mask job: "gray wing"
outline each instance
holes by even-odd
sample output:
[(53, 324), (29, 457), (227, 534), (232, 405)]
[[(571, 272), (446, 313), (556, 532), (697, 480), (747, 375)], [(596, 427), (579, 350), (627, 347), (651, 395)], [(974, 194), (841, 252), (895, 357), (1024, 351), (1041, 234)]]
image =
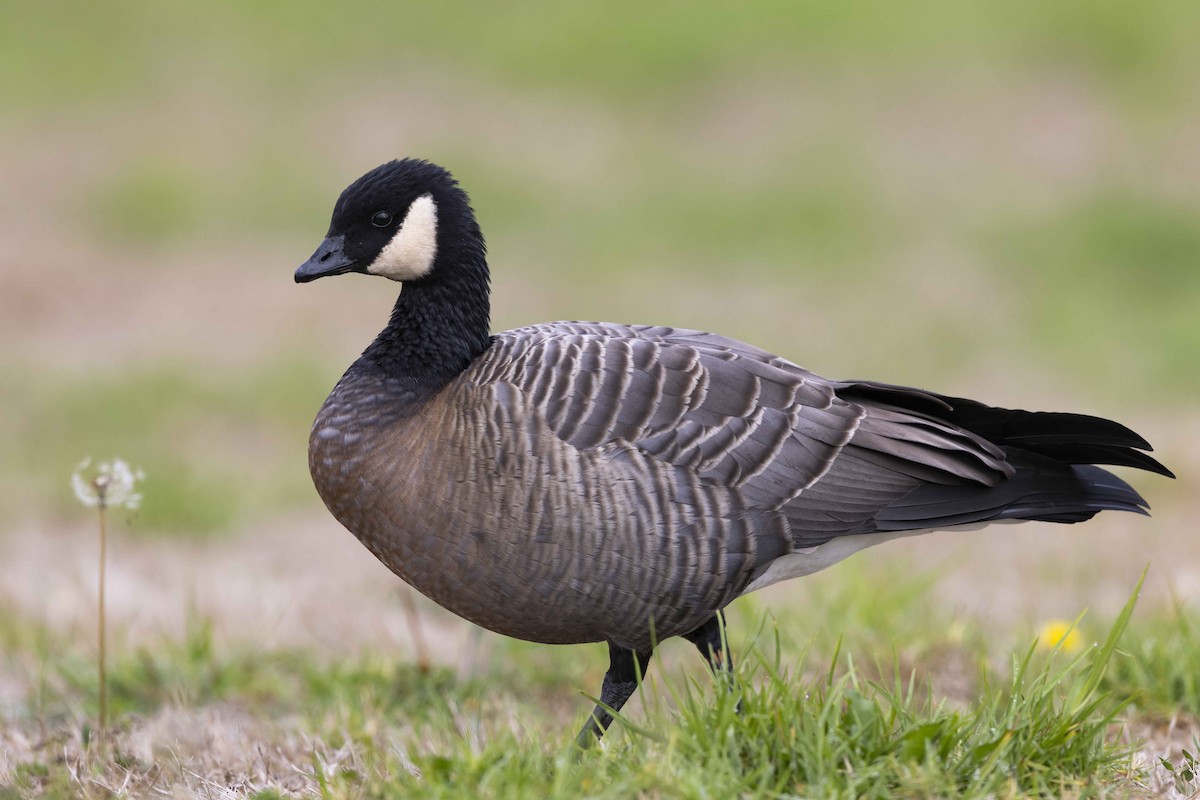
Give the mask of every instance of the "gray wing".
[(1001, 449), (977, 435), (891, 400), (894, 393), (909, 393), (936, 405), (937, 398), (909, 389), (876, 386), (873, 398), (852, 401), (839, 397), (839, 388), (862, 385), (831, 382), (765, 351), (713, 334), (671, 328), (593, 323), (547, 323), (498, 334), (491, 347), (464, 378), (512, 384), (537, 409), (558, 436), (578, 449), (632, 447), (729, 490), (749, 510), (782, 514), (788, 522), (793, 548), (820, 544), (842, 533), (872, 531), (875, 514), (922, 484), (991, 486), (1014, 473)]

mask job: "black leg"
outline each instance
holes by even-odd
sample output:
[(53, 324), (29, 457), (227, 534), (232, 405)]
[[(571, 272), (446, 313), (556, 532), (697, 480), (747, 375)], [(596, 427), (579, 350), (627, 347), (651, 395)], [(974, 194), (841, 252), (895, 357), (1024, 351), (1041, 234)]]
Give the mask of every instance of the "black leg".
[(610, 665), (603, 682), (599, 705), (595, 707), (592, 715), (579, 733), (576, 742), (581, 748), (588, 748), (600, 739), (614, 719), (608, 708), (618, 712), (637, 689), (639, 678), (644, 677), (651, 655), (650, 651), (639, 653), (609, 642)]
[[(723, 684), (727, 690), (732, 690), (733, 665), (728, 649), (722, 639), (722, 630), (724, 626), (724, 616), (719, 610), (715, 615), (694, 631), (684, 635), (684, 638), (693, 643), (705, 658), (718, 684)], [(736, 713), (741, 714), (742, 707), (740, 699), (735, 706)]]
[(683, 637), (695, 645), (704, 657), (715, 676), (719, 676), (723, 673), (727, 675), (732, 672), (732, 661), (723, 641), (721, 633), (724, 623), (723, 614), (718, 611), (715, 615), (698, 628)]

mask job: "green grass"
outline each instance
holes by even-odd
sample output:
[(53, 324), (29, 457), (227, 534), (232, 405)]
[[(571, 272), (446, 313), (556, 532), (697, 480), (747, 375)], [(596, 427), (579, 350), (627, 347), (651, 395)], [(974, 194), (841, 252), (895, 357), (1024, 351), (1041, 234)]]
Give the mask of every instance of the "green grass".
[[(766, 681), (755, 691), (744, 694), (744, 713), (739, 716), (728, 699), (701, 706), (696, 692), (686, 695), (681, 716), (681, 752), (698, 760), (700, 783), (719, 787), (718, 796), (747, 790), (769, 796), (794, 792), (813, 797), (978, 796), (1014, 789), (1025, 794), (1057, 793), (1094, 782), (1100, 786), (1121, 762), (1121, 753), (1105, 743), (1105, 729), (1119, 705), (1092, 695), (1090, 676), (1102, 670), (1106, 657), (1097, 657), (1082, 674), (1044, 665), (1031, 670), (1032, 649), (1015, 665), (1009, 686), (987, 689), (970, 709), (951, 711), (917, 691), (913, 677), (906, 683), (898, 673), (890, 685), (864, 681), (850, 662), (839, 677), (832, 667), (827, 678), (814, 685), (794, 680), (775, 663), (768, 668)], [(1069, 678), (1078, 682), (1067, 696), (1056, 696), (1056, 687)]]
[(1130, 697), (1142, 713), (1168, 720), (1178, 714), (1200, 719), (1200, 648), (1196, 645), (1200, 636), (1200, 618), (1194, 609), (1177, 605), (1133, 628), (1122, 644), (1122, 656), (1114, 660), (1113, 667), (1106, 675), (1106, 684), (1110, 690)]
[[(602, 749), (580, 754), (570, 737), (590, 703), (577, 695), (572, 721), (545, 713), (551, 698), (566, 691), (535, 671), (516, 677), (505, 652), (478, 679), (464, 682), (445, 669), (423, 672), (395, 657), (366, 652), (338, 657), (307, 651), (259, 651), (243, 646), (222, 650), (204, 620), (193, 619), (184, 635), (130, 651), (119, 647), (111, 670), (116, 737), (112, 752), (96, 754), (82, 772), (88, 793), (125, 769), (136, 785), (156, 770), (168, 772), (202, 753), (163, 753), (157, 766), (127, 747), (141, 721), (167, 709), (236, 709), (304, 731), (306, 745), (288, 744), (293, 764), (327, 797), (655, 797), (801, 796), (817, 798), (1099, 796), (1129, 784), (1129, 750), (1112, 731), (1129, 698), (1120, 679), (1124, 662), (1137, 663), (1147, 686), (1165, 662), (1117, 649), (1134, 609), (1132, 597), (1100, 644), (1073, 658), (1028, 647), (1013, 657), (1010, 668), (984, 669), (976, 696), (969, 703), (947, 701), (920, 675), (893, 662), (865, 672), (858, 666), (879, 651), (852, 634), (819, 662), (813, 652), (799, 656), (780, 634), (761, 636), (742, 653), (733, 682), (715, 686), (710, 678), (651, 677), (641, 691), (641, 709), (617, 721)], [(8, 726), (42, 731), (45, 740), (73, 750), (94, 717), (94, 672), (79, 644), (8, 613), (0, 627), (8, 659), (43, 677)], [(80, 786), (52, 751), (15, 767), (8, 777), (14, 789), (54, 796)], [(963, 660), (977, 663), (985, 655), (976, 650)]]
[[(425, 671), (391, 656), (368, 652), (344, 661), (334, 661), (327, 655), (291, 649), (260, 651), (241, 645), (226, 649), (214, 640), (210, 621), (193, 616), (179, 638), (166, 638), (151, 645), (124, 648), (119, 640), (112, 647), (123, 655), (109, 669), (110, 712), (117, 720), (132, 715), (147, 715), (165, 707), (195, 708), (231, 702), (268, 717), (307, 715), (314, 719), (336, 718), (337, 724), (361, 727), (364, 713), (426, 721), (452, 701), (462, 702), (480, 696), (480, 685), (457, 681), (445, 667)], [(60, 724), (79, 715), (94, 721), (96, 714), (97, 679), (94, 658), (53, 633), (35, 628), (25, 634), (34, 638), (32, 654), (42, 681), (27, 712), (30, 719)]]

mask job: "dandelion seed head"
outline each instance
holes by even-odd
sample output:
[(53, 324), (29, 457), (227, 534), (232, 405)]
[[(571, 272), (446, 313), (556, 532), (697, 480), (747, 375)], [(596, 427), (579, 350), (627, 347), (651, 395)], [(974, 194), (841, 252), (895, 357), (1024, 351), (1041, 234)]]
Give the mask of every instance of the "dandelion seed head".
[(144, 471), (134, 468), (120, 458), (98, 464), (93, 472), (89, 472), (92, 458), (88, 457), (78, 464), (71, 478), (72, 488), (78, 500), (87, 507), (121, 507), (133, 510), (139, 507), (142, 497), (141, 493), (135, 491), (137, 483), (144, 479)]

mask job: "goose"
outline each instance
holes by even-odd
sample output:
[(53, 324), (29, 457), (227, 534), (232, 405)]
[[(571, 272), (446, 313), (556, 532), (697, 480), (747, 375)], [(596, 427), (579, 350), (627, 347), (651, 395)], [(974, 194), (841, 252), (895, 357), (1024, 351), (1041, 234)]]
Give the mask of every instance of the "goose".
[(1129, 485), (1097, 464), (1133, 467), (1173, 478), (1143, 438), (1121, 424), (1093, 416), (1005, 409), (920, 389), (862, 380), (827, 380), (763, 349), (712, 333), (648, 325), (556, 321), (490, 333), (490, 279), (483, 235), (466, 193), (444, 167), (409, 157), (381, 165), (349, 184), (336, 201), (326, 238), (295, 274), (296, 283), (350, 272), (380, 276), (402, 284), (387, 325), (339, 380), (315, 417), (309, 441), (309, 468), (317, 491), (330, 513), (395, 574), (439, 605), (475, 624), (507, 636), (546, 644), (607, 643), (610, 659), (597, 705), (575, 740), (584, 748), (600, 739), (639, 684), (657, 643), (677, 635), (695, 644), (715, 675), (730, 670), (721, 612), (733, 599), (777, 582), (814, 573), (874, 544), (927, 531), (1025, 519), (1075, 524), (1109, 509), (1147, 514), (1148, 503)]

